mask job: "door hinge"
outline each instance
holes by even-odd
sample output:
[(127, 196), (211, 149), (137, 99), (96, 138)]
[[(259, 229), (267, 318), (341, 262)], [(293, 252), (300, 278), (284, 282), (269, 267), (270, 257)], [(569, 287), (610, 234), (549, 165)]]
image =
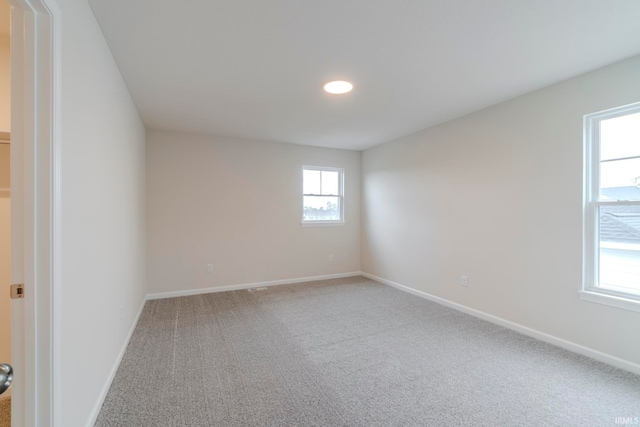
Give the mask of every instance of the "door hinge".
[(11, 285), (10, 289), (10, 293), (11, 299), (19, 299), (24, 298), (24, 285), (22, 284), (14, 284), (16, 285)]

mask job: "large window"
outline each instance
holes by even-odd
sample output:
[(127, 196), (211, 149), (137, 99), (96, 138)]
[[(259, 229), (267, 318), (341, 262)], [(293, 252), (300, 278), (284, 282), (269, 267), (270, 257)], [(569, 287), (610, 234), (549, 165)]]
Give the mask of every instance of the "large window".
[(584, 286), (581, 294), (583, 298), (629, 309), (640, 311), (640, 103), (585, 115), (585, 215)]
[(303, 216), (302, 220), (303, 224), (342, 224), (344, 220), (343, 191), (344, 185), (344, 173), (343, 169), (323, 167), (303, 166)]

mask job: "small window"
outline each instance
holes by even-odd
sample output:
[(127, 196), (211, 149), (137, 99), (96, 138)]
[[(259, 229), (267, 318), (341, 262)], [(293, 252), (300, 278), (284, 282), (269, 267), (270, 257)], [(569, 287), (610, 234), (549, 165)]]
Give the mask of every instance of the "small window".
[(583, 298), (640, 311), (640, 103), (585, 115), (585, 212), (584, 216), (585, 234)]
[(302, 224), (340, 224), (344, 223), (344, 202), (343, 204), (344, 173), (344, 169), (324, 167), (303, 166), (303, 213)]

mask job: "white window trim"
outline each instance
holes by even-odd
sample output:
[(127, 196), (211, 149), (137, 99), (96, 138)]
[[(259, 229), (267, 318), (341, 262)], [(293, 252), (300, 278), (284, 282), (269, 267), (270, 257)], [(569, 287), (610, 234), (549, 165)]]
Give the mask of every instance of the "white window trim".
[[(303, 189), (301, 192), (302, 194), (301, 198), (302, 216), (301, 225), (305, 227), (322, 226), (341, 226), (345, 225), (344, 198), (344, 177), (345, 173), (343, 168), (316, 166), (303, 165), (301, 169), (301, 173), (303, 176), (305, 170), (332, 171), (339, 173), (339, 187), (340, 195), (331, 195), (339, 198), (340, 220), (304, 220), (304, 196), (319, 196), (315, 194), (305, 194)], [(303, 184), (303, 178), (299, 181)]]
[(606, 293), (601, 289), (596, 290), (598, 291), (584, 290), (579, 291), (580, 297), (583, 300), (602, 304), (624, 309), (633, 311), (640, 312), (640, 304), (637, 300)]
[(581, 299), (624, 309), (640, 312), (640, 295), (616, 291), (599, 287), (598, 283), (599, 271), (598, 255), (600, 243), (599, 238), (599, 207), (610, 205), (625, 205), (640, 206), (640, 201), (599, 201), (600, 188), (599, 149), (600, 121), (639, 112), (640, 112), (640, 103), (635, 103), (583, 116), (584, 118), (584, 175), (583, 220), (583, 285), (579, 293)]

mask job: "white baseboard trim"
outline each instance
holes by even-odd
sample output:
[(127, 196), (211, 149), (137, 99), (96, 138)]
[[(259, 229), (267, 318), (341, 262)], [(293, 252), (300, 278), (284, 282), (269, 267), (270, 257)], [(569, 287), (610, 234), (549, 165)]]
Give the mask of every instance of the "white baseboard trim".
[(147, 298), (145, 297), (142, 302), (135, 318), (133, 321), (127, 336), (112, 368), (95, 405), (92, 411), (87, 427), (94, 426), (103, 404), (114, 379), (128, 345), (144, 308)]
[(591, 358), (624, 370), (640, 375), (640, 365), (572, 342), (530, 328), (501, 318), (448, 300), (405, 286), (400, 284), (362, 271), (361, 275), (368, 278), (393, 287), (403, 291), (440, 304), (515, 331), (584, 356)]
[(253, 288), (274, 286), (323, 280), (360, 276), (361, 271), (345, 273), (297, 278), (243, 284), (223, 286), (188, 290), (157, 293), (148, 294), (146, 299), (149, 300), (169, 298), (221, 292), (249, 289)]

